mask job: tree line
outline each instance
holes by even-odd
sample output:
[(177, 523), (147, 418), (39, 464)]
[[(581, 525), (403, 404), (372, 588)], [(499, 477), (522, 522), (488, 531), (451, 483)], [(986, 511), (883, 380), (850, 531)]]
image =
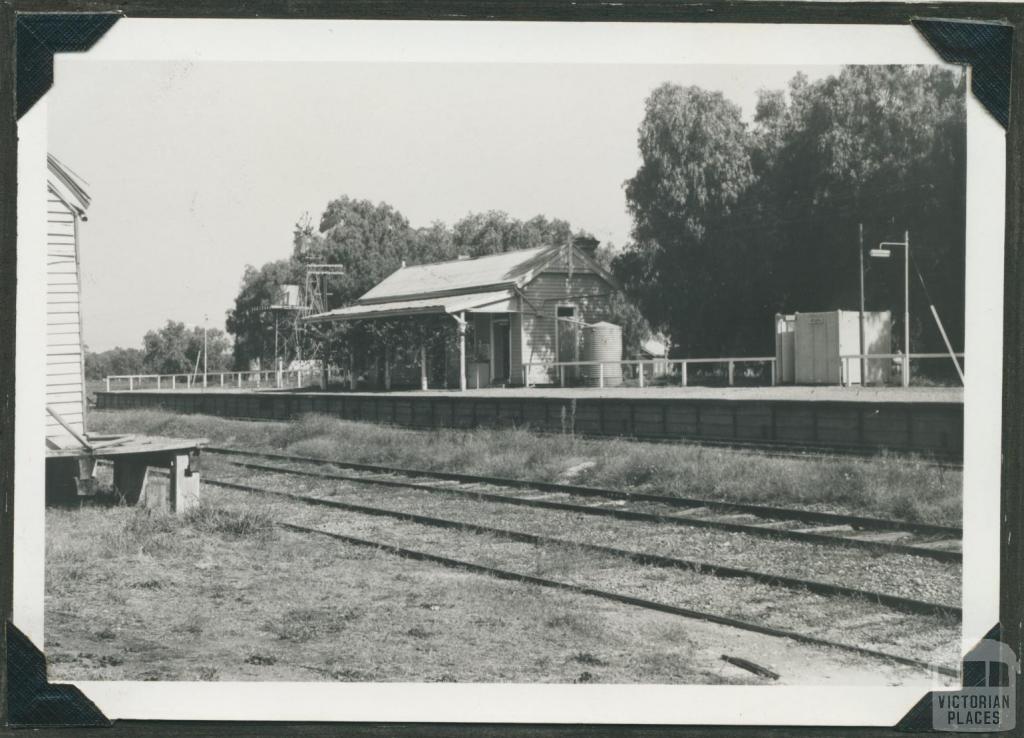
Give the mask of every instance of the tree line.
[[(93, 352), (86, 349), (84, 360), (84, 371), (87, 379), (101, 379), (107, 376), (139, 374), (191, 374), (198, 367), (199, 372), (203, 371), (204, 329), (200, 325), (190, 328), (181, 322), (168, 320), (163, 327), (149, 331), (143, 336), (143, 349), (118, 347), (100, 352)], [(209, 371), (227, 371), (232, 367), (233, 361), (231, 340), (222, 329), (211, 328), (206, 331), (205, 346), (208, 353), (206, 364)]]
[[(475, 257), (543, 246), (568, 244), (576, 237), (590, 235), (573, 227), (566, 220), (540, 215), (521, 221), (500, 210), (469, 214), (451, 226), (438, 220), (423, 228), (412, 227), (406, 217), (390, 205), (343, 196), (329, 202), (316, 225), (307, 215), (294, 228), (291, 256), (256, 267), (247, 266), (234, 307), (227, 316), (227, 330), (235, 336), (234, 357), (236, 366), (246, 367), (255, 359), (265, 365), (273, 355), (276, 332), (280, 341), (281, 321), (265, 308), (276, 301), (281, 284), (302, 284), (308, 264), (327, 264), (343, 266), (343, 274), (328, 279), (327, 309), (348, 305), (401, 266), (453, 260), (462, 256)], [(312, 326), (303, 331), (303, 356), (325, 346), (333, 363), (347, 365), (350, 354), (360, 359), (403, 346), (451, 347), (456, 338), (452, 320), (425, 317)], [(637, 309), (621, 298), (613, 304), (612, 315), (626, 325), (625, 340), (639, 343), (648, 331)], [(596, 255), (610, 269), (614, 251), (606, 244)]]
[[(913, 351), (942, 351), (941, 337), (926, 306), (933, 300), (957, 349), (963, 348), (966, 172), (965, 75), (937, 67), (847, 66), (841, 73), (812, 83), (801, 73), (793, 77), (787, 91), (760, 91), (752, 126), (743, 121), (740, 108), (717, 92), (665, 83), (650, 94), (637, 139), (643, 163), (625, 185), (626, 201), (634, 220), (633, 239), (614, 261), (614, 270), (651, 325), (670, 333), (679, 356), (744, 355), (774, 353), (773, 314), (859, 308), (859, 227), (863, 225), (865, 251), (883, 241), (901, 241), (908, 230), (911, 243), (911, 329)], [(875, 262), (866, 255), (866, 309), (893, 311), (895, 336), (902, 332), (903, 266), (901, 257)]]
[[(912, 243), (911, 328), (913, 351), (942, 351), (942, 342), (926, 305), (934, 303), (956, 348), (963, 348), (966, 203), (966, 77), (962, 73), (938, 67), (852, 66), (814, 83), (798, 72), (785, 90), (760, 90), (752, 123), (745, 122), (740, 107), (716, 91), (665, 83), (649, 94), (636, 137), (642, 164), (624, 184), (625, 205), (634, 220), (630, 240), (619, 249), (605, 243), (597, 256), (623, 285), (626, 297), (616, 296), (613, 320), (622, 324), (629, 354), (654, 331), (670, 337), (672, 356), (756, 355), (774, 352), (774, 314), (859, 308), (860, 228), (865, 252), (882, 241), (901, 240), (907, 230)], [(349, 304), (399, 267), (569, 242), (586, 232), (564, 220), (541, 215), (521, 221), (498, 209), (469, 215), (450, 226), (439, 221), (417, 229), (392, 205), (342, 196), (329, 202), (317, 222), (305, 215), (294, 228), (290, 255), (259, 267), (247, 266), (225, 326), (234, 343), (217, 330), (210, 367), (245, 369), (257, 361), (268, 367), (274, 354), (275, 317), (264, 308), (276, 302), (281, 284), (303, 284), (308, 264), (341, 265), (344, 274), (328, 279), (327, 309)], [(301, 339), (303, 356), (324, 345), (335, 363), (404, 343), (444, 343), (455, 339), (450, 323), (424, 318), (309, 327)], [(147, 333), (144, 350), (122, 349), (87, 356), (87, 373), (181, 372), (193, 365), (200, 330), (169, 321), (165, 328)], [(902, 334), (903, 259), (875, 261), (865, 256), (866, 309), (893, 311), (893, 335)]]

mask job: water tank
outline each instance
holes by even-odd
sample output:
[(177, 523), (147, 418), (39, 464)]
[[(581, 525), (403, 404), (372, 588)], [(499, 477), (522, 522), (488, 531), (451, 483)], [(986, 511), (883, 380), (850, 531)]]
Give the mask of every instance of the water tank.
[(580, 360), (606, 362), (600, 371), (598, 365), (584, 365), (581, 372), (584, 382), (588, 386), (598, 386), (601, 382), (601, 375), (603, 371), (603, 383), (605, 387), (618, 386), (622, 385), (622, 366), (620, 362), (622, 358), (622, 330), (620, 326), (606, 322), (600, 322), (584, 327), (583, 354)]

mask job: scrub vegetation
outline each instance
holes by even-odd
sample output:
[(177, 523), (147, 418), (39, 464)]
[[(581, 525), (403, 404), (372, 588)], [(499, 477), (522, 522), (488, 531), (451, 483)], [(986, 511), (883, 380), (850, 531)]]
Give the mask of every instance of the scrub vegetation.
[(95, 411), (90, 415), (91, 430), (209, 438), (212, 443), (247, 449), (313, 456), (333, 460), (561, 482), (665, 494), (791, 506), (959, 526), (962, 520), (962, 472), (933, 466), (911, 456), (881, 456), (870, 458), (778, 458), (747, 451), (704, 447), (687, 443), (665, 444), (612, 439), (602, 440), (581, 439), (572, 435), (542, 434), (525, 429), (411, 430), (310, 414), (292, 422), (244, 421), (150, 410)]

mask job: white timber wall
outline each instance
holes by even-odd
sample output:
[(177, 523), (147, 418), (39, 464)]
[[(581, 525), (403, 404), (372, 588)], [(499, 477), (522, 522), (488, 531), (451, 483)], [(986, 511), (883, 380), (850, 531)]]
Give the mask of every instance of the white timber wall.
[[(85, 433), (85, 397), (83, 375), (83, 353), (80, 296), (80, 278), (77, 241), (78, 233), (77, 217), (68, 205), (52, 192), (48, 190), (47, 215), (47, 291), (46, 322), (47, 355), (46, 368), (46, 402), (78, 433)], [(47, 413), (47, 437), (63, 445), (73, 440), (64, 428)]]
[[(522, 363), (548, 363), (556, 361), (555, 335), (557, 330), (556, 311), (559, 305), (573, 305), (576, 309), (576, 319), (589, 323), (607, 319), (613, 288), (581, 260), (575, 259), (571, 273), (561, 260), (552, 265), (552, 269), (542, 273), (522, 289), (525, 300), (523, 308), (521, 338), (521, 360), (513, 369), (513, 381), (522, 383)], [(530, 381), (540, 383), (552, 381), (552, 377), (541, 366), (530, 367)]]

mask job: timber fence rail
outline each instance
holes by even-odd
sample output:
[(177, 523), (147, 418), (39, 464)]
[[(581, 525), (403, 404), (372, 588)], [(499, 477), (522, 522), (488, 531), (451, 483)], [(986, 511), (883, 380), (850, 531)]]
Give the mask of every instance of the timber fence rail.
[(553, 379), (564, 388), (568, 383), (581, 384), (602, 388), (613, 384), (619, 386), (627, 382), (639, 387), (675, 384), (685, 387), (694, 379), (689, 371), (692, 365), (725, 368), (722, 377), (726, 379), (728, 386), (735, 386), (737, 365), (748, 370), (750, 376), (745, 378), (754, 380), (758, 383), (776, 384), (776, 357), (730, 357), (671, 359), (667, 358), (577, 361), (569, 362), (527, 362), (521, 364), (525, 386), (540, 384), (534, 378), (533, 368), (540, 368), (548, 379)]
[[(775, 386), (783, 382), (778, 374), (777, 358), (772, 356), (672, 359), (668, 358), (576, 361), (566, 362), (528, 362), (521, 364), (523, 384), (528, 387), (551, 382), (559, 386), (587, 386), (601, 388), (613, 386), (678, 386), (685, 387), (696, 384), (725, 384), (731, 387), (738, 383), (763, 386)], [(947, 374), (951, 384), (962, 384), (964, 353), (915, 353), (908, 356), (898, 353), (843, 354), (839, 358), (841, 374), (839, 384), (851, 386), (860, 382), (854, 382), (853, 362), (858, 361), (877, 370), (880, 361), (884, 364), (880, 380), (873, 380), (874, 385), (898, 383), (900, 374), (909, 363), (912, 383), (916, 378), (919, 384), (934, 382), (933, 374), (942, 377)], [(942, 367), (942, 360), (948, 363), (949, 367)], [(928, 371), (922, 368), (927, 363)]]
[(316, 369), (284, 369), (278, 370), (243, 371), (199, 373), (114, 375), (105, 378), (106, 391), (154, 391), (244, 389), (274, 389), (301, 388), (313, 381), (319, 382), (320, 372)]
[[(842, 366), (842, 385), (852, 386), (853, 368), (857, 362), (862, 362), (860, 369), (862, 376), (865, 372), (870, 375), (870, 369), (878, 367), (878, 362), (883, 362), (882, 374), (891, 379), (893, 375), (898, 376), (901, 372), (910, 371), (911, 384), (915, 378), (929, 377), (933, 367), (940, 366), (945, 362), (952, 371), (946, 372), (956, 377), (956, 383), (962, 385), (964, 381), (963, 364), (965, 360), (965, 353), (913, 353), (908, 356), (901, 353), (847, 354), (839, 356)], [(927, 363), (930, 371), (921, 371), (921, 365)], [(918, 368), (913, 367), (916, 362)]]

